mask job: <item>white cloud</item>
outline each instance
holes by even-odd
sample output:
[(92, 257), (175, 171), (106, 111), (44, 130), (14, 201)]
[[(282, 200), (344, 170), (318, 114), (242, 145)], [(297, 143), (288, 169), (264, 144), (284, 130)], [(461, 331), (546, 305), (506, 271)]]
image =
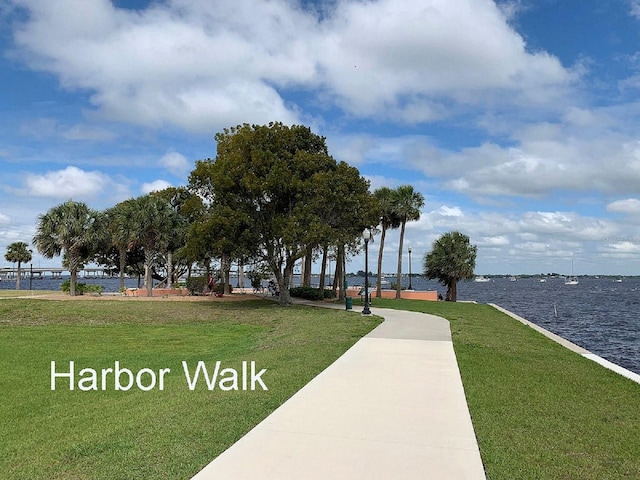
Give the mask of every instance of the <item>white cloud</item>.
[(573, 109), (567, 113), (566, 123), (560, 122), (556, 124), (542, 123), (514, 127), (511, 144), (501, 145), (488, 141), (478, 146), (467, 147), (456, 151), (437, 150), (426, 137), (411, 137), (412, 147), (404, 149), (405, 160), (404, 164), (422, 172), (429, 177), (439, 179), (443, 187), (477, 198), (491, 196), (540, 197), (562, 190), (576, 192), (596, 191), (607, 194), (637, 194), (640, 181), (640, 142), (631, 134), (620, 132), (624, 119), (609, 128), (608, 121), (598, 122), (609, 115)]
[(187, 160), (185, 156), (177, 152), (169, 152), (162, 157), (159, 162), (161, 166), (168, 170), (172, 174), (176, 176), (184, 177), (189, 172), (193, 165)]
[(79, 141), (106, 141), (114, 139), (116, 136), (113, 132), (105, 128), (80, 123), (70, 126), (64, 125), (58, 120), (51, 118), (40, 118), (24, 123), (20, 126), (20, 133), (41, 140), (57, 136), (68, 140)]
[(462, 211), (459, 207), (456, 206), (452, 207), (444, 206), (444, 205), (438, 209), (438, 213), (442, 216), (447, 217), (463, 217), (464, 215)]
[(640, 19), (640, 0), (628, 0), (629, 4), (630, 11), (630, 15), (635, 18)]
[(94, 198), (102, 194), (111, 183), (110, 178), (106, 175), (97, 171), (88, 172), (73, 166), (69, 166), (62, 170), (50, 171), (44, 174), (30, 174), (26, 177), (25, 182), (26, 189), (25, 194), (41, 197), (62, 198)]
[(620, 213), (630, 214), (635, 215), (640, 214), (640, 199), (633, 198), (624, 199), (612, 202), (607, 205), (607, 210), (611, 212)]
[(493, 248), (498, 247), (506, 247), (511, 243), (508, 237), (504, 235), (488, 237), (480, 237), (476, 240), (472, 239), (471, 243), (481, 247)]
[(321, 65), (325, 71), (327, 88), (343, 100), (346, 108), (358, 114), (369, 115), (390, 107), (392, 112), (405, 111), (405, 106), (431, 98), (428, 116), (438, 116), (440, 99), (451, 98), (462, 103), (482, 103), (485, 99), (500, 100), (492, 93), (509, 90), (522, 101), (547, 101), (555, 97), (554, 89), (571, 83), (572, 76), (557, 59), (544, 53), (528, 53), (523, 38), (508, 26), (503, 15), (492, 1), (465, 1), (435, 0), (428, 3), (381, 0), (367, 3), (351, 1), (339, 2), (335, 13), (325, 27), (325, 41), (321, 43)]
[(172, 186), (170, 183), (164, 180), (159, 179), (151, 182), (143, 183), (141, 187), (142, 194), (147, 194), (156, 191), (160, 191)]
[(629, 240), (621, 240), (615, 242), (606, 244), (606, 249), (610, 252), (608, 253), (625, 254), (629, 253), (636, 254), (640, 254), (640, 241), (636, 240), (635, 241)]
[[(625, 219), (609, 220), (569, 211), (532, 211), (520, 212), (516, 210), (482, 211), (459, 204), (431, 202), (431, 206), (423, 210), (419, 221), (407, 224), (405, 245), (411, 245), (416, 259), (421, 258), (430, 251), (433, 241), (445, 232), (456, 230), (468, 235), (472, 244), (478, 245), (477, 271), (481, 273), (528, 273), (553, 272), (570, 273), (572, 259), (574, 259), (576, 274), (591, 273), (595, 274), (614, 273), (632, 274), (638, 259), (640, 240), (640, 226), (630, 224)], [(387, 272), (394, 271), (397, 259), (398, 237), (397, 229), (387, 232), (383, 270)], [(377, 253), (376, 242), (373, 246), (373, 256)]]
[(112, 132), (104, 128), (86, 125), (84, 124), (77, 124), (67, 128), (62, 133), (63, 138), (70, 140), (85, 141), (106, 141), (114, 139), (117, 136)]
[(292, 86), (315, 94), (320, 102), (329, 98), (341, 108), (356, 115), (385, 117), (410, 123), (428, 121), (452, 114), (451, 99), (458, 105), (495, 104), (506, 101), (546, 103), (557, 100), (575, 76), (554, 57), (542, 52), (529, 53), (522, 37), (509, 26), (503, 13), (491, 0), (433, 0), (428, 3), (399, 0), (381, 0), (366, 2), (343, 0), (319, 13), (288, 0), (238, 0), (226, 3), (179, 0), (153, 3), (144, 10), (123, 10), (106, 1), (66, 0), (47, 2), (34, 0), (13, 0), (30, 11), (27, 19), (16, 27), (15, 36), (18, 54), (32, 67), (58, 75), (64, 88), (88, 90), (93, 106), (108, 119), (150, 126), (177, 125), (191, 131), (202, 132), (243, 122), (264, 123), (276, 119), (288, 123), (299, 122), (300, 110), (281, 93)]

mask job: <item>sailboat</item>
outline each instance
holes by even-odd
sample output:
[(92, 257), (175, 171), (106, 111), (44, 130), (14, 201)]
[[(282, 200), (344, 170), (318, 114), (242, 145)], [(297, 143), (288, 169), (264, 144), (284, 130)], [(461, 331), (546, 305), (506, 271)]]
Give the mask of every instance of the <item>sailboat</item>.
[(572, 260), (572, 264), (571, 275), (573, 275), (565, 280), (565, 285), (575, 285), (579, 284), (578, 278), (574, 276), (573, 259)]

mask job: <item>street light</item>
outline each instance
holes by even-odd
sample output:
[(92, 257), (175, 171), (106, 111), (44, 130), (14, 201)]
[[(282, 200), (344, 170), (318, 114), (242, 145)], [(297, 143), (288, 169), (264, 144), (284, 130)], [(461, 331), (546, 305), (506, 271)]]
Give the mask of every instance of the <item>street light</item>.
[(409, 266), (409, 283), (408, 290), (413, 290), (412, 285), (411, 263), (411, 255), (412, 251), (411, 247), (408, 248)]
[(369, 285), (368, 280), (368, 244), (371, 238), (371, 233), (369, 229), (364, 229), (362, 236), (364, 240), (365, 244), (365, 303), (364, 308), (361, 315), (371, 315), (371, 312), (369, 308), (369, 296), (368, 289)]

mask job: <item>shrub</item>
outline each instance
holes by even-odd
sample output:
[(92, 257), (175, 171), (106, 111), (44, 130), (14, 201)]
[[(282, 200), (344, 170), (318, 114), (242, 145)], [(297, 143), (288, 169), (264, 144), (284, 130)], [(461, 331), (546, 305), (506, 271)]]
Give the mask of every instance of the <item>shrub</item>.
[[(104, 287), (101, 285), (80, 283), (76, 282), (76, 295), (83, 295), (86, 293), (95, 293), (99, 295), (103, 292)], [(71, 281), (70, 282), (70, 278), (61, 284), (61, 291), (65, 293), (70, 293), (70, 287)]]
[(202, 295), (208, 287), (208, 278), (203, 276), (197, 277), (189, 277), (186, 282), (186, 287), (191, 295)]
[[(222, 283), (217, 283), (214, 288), (214, 292), (218, 294), (224, 294), (225, 292), (225, 283), (220, 282)], [(229, 286), (229, 292), (230, 294), (233, 290), (233, 288), (230, 284)]]
[(335, 290), (331, 289), (325, 289), (324, 292), (324, 298), (327, 299), (335, 299), (337, 295)]
[(322, 300), (326, 298), (335, 298), (335, 291), (328, 289), (322, 291), (318, 288), (306, 287), (295, 287), (290, 289), (290, 294), (292, 297), (301, 298), (309, 300), (313, 300), (317, 301)]

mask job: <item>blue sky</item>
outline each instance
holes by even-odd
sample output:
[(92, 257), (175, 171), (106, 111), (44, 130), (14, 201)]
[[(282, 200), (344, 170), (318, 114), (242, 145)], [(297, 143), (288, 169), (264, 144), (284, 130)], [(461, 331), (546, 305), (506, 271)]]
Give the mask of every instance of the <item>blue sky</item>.
[[(100, 209), (155, 189), (186, 184), (195, 160), (215, 156), (214, 133), (239, 123), (298, 122), (327, 137), (331, 155), (357, 166), (374, 188), (410, 183), (426, 197), (420, 221), (408, 224), (405, 246), (412, 246), (413, 271), (419, 271), (422, 257), (440, 234), (455, 229), (467, 234), (478, 247), (477, 273), (569, 273), (573, 257), (576, 274), (640, 274), (640, 0), (579, 1), (575, 0), (421, 0), (319, 1), (273, 0), (198, 1), (194, 0), (117, 1), (101, 0), (0, 0), (0, 253), (13, 241), (31, 241), (39, 214), (70, 198)], [(398, 231), (389, 233), (383, 270), (395, 272)], [(34, 265), (59, 265), (59, 259), (48, 260), (36, 255)], [(361, 269), (359, 256), (348, 269)]]

